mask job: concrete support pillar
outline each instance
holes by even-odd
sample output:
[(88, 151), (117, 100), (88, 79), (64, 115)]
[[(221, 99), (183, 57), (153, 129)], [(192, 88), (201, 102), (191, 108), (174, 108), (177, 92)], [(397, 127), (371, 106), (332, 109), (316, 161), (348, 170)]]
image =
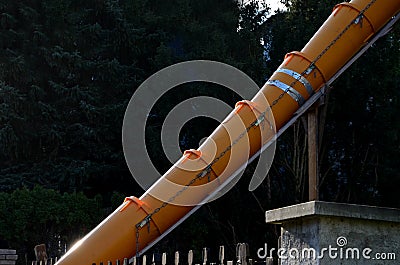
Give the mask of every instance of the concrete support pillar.
[(266, 211), (266, 223), (281, 224), (280, 249), (273, 254), (281, 256), (278, 264), (285, 265), (332, 265), (336, 264), (357, 265), (378, 265), (383, 264), (391, 265), (400, 264), (400, 209), (382, 208), (369, 206), (313, 201), (274, 210)]

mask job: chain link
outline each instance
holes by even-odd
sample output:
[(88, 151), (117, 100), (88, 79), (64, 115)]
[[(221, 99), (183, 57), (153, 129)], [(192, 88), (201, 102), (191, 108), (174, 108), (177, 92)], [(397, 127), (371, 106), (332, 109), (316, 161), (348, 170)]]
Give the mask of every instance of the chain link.
[[(136, 225), (136, 256), (139, 252), (139, 229), (143, 228), (146, 225), (150, 226), (150, 222), (153, 215), (157, 214), (160, 210), (164, 208), (171, 203), (178, 197), (198, 180), (208, 176), (208, 182), (210, 182), (210, 174), (212, 170), (212, 166), (218, 162), (225, 154), (231, 150), (233, 146), (237, 144), (251, 129), (258, 126), (263, 123), (266, 119), (266, 114), (270, 112), (275, 105), (288, 93), (289, 89), (285, 89), (270, 105), (270, 106), (257, 117), (255, 121), (250, 124), (234, 141), (229, 145), (208, 165), (189, 182), (180, 190), (169, 199), (160, 206), (154, 210), (138, 223)], [(315, 64), (350, 28), (353, 24), (357, 24), (363, 17), (363, 14), (378, 0), (371, 0), (367, 6), (361, 11), (358, 16), (347, 25), (343, 31), (339, 33), (337, 37), (312, 61), (309, 65), (289, 86), (289, 88), (292, 87), (299, 82), (302, 77), (311, 69), (315, 69)]]
[(136, 257), (138, 261), (139, 255), (139, 243), (140, 245), (139, 240), (139, 229), (140, 228), (136, 227)]

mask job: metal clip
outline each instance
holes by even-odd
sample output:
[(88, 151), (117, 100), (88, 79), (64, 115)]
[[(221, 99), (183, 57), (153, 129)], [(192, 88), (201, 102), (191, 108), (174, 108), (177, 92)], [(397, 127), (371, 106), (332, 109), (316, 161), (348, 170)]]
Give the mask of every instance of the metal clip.
[(141, 222), (136, 225), (137, 228), (142, 228), (147, 224), (149, 223), (150, 224), (149, 222), (151, 218), (151, 216), (149, 215), (145, 217)]
[(362, 27), (363, 17), (363, 15), (359, 15), (354, 21), (354, 24), (359, 24), (360, 22), (360, 27)]
[(284, 93), (280, 95), (288, 94), (291, 97), (301, 106), (304, 104), (305, 100), (301, 94), (296, 90), (292, 87), (278, 80), (269, 80), (266, 84), (275, 86), (282, 90)]
[(263, 114), (258, 117), (256, 123), (255, 121), (255, 126), (259, 126), (265, 119), (265, 115)]
[(211, 165), (209, 165), (200, 173), (199, 178), (200, 179), (204, 177), (208, 174), (209, 175), (208, 178), (208, 182), (210, 182), (210, 176), (209, 174), (211, 171), (212, 170)]
[(311, 73), (315, 68), (315, 65), (313, 64), (311, 65), (310, 66), (305, 72), (306, 75), (307, 73), (307, 75)]
[[(284, 68), (280, 68), (275, 72), (279, 73), (283, 73), (290, 76), (294, 78), (301, 83), (305, 87), (307, 91), (310, 96), (313, 94), (314, 94), (314, 90), (312, 86), (307, 79), (303, 76), (301, 74), (289, 69)], [(316, 74), (314, 71), (314, 75)]]
[(207, 175), (208, 173), (208, 171), (207, 170), (203, 170), (199, 176), (200, 179)]

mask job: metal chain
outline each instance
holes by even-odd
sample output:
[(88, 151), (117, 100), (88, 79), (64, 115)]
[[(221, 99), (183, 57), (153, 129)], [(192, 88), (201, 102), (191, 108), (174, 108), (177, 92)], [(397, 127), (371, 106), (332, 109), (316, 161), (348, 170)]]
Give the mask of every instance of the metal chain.
[[(336, 37), (309, 65), (289, 86), (290, 87), (283, 92), (282, 92), (277, 99), (274, 100), (270, 107), (271, 108), (278, 103), (281, 99), (289, 90), (289, 88), (294, 86), (294, 85), (298, 83), (301, 78), (308, 72), (310, 68), (314, 68), (315, 67), (315, 63), (320, 60), (325, 53), (347, 32), (353, 24), (354, 24), (361, 19), (362, 19), (363, 14), (370, 8), (372, 4), (373, 4), (378, 0), (371, 0), (366, 7), (362, 10), (360, 12), (357, 16), (357, 17), (352, 20)], [(261, 115), (266, 114), (266, 111), (261, 114)]]
[(136, 227), (136, 256), (138, 262), (139, 254), (139, 229), (140, 228)]
[[(258, 116), (256, 120), (249, 125), (233, 142), (229, 145), (207, 166), (191, 180), (180, 190), (160, 206), (154, 210), (138, 223), (136, 225), (136, 256), (139, 252), (139, 229), (143, 228), (146, 225), (150, 225), (151, 217), (171, 203), (198, 180), (203, 178), (211, 173), (212, 166), (216, 163), (240, 141), (251, 129), (260, 125), (265, 119), (266, 114), (271, 111), (272, 108), (288, 93), (289, 89), (285, 89), (272, 103), (269, 107)], [(362, 18), (363, 14), (369, 9), (371, 5), (378, 0), (371, 0), (367, 6), (361, 11), (358, 16), (347, 25), (343, 31), (339, 33), (337, 37), (313, 60), (310, 64), (289, 86), (289, 88), (294, 86), (309, 70), (310, 68), (314, 68), (316, 63), (350, 28), (355, 22)], [(210, 178), (207, 179), (210, 181)]]

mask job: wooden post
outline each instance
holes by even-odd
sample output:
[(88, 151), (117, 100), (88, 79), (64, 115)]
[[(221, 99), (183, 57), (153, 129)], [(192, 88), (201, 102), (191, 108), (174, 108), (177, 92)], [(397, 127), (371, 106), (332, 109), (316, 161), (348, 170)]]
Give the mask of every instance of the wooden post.
[(238, 243), (236, 248), (236, 252), (237, 262), (235, 263), (242, 265), (247, 265), (248, 250), (249, 248), (247, 243)]
[(179, 265), (179, 257), (180, 259), (179, 251), (176, 251), (175, 254), (174, 265)]
[(219, 264), (222, 265), (224, 264), (224, 260), (225, 256), (224, 246), (220, 246), (219, 251)]
[(202, 257), (203, 261), (203, 265), (206, 265), (207, 264), (208, 256), (208, 252), (207, 248), (203, 248), (203, 252)]
[(192, 265), (193, 263), (193, 250), (189, 250), (188, 255), (188, 265)]
[(319, 186), (318, 175), (318, 134), (318, 105), (308, 112), (307, 116), (308, 118), (308, 161), (309, 183), (309, 201), (319, 200), (318, 184)]

